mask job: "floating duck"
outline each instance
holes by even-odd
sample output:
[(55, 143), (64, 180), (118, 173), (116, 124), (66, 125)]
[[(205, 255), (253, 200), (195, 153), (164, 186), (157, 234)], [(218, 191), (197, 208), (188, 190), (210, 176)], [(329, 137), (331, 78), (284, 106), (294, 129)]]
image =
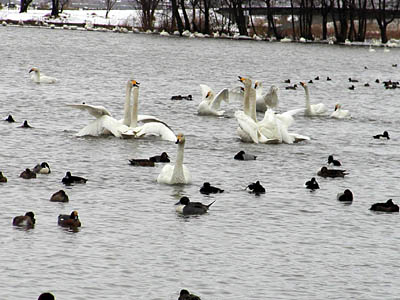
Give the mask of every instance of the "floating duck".
[(32, 128), (28, 123), (26, 119), (21, 126), (18, 127), (22, 128)]
[(66, 185), (70, 185), (76, 183), (86, 183), (87, 179), (86, 179), (82, 177), (77, 176), (73, 176), (72, 177), (71, 172), (68, 171), (66, 174), (66, 176), (62, 179), (62, 183), (64, 183)]
[(340, 193), (337, 194), (337, 200), (344, 202), (349, 202), (353, 201), (353, 194), (349, 189), (345, 189), (347, 190), (344, 190), (344, 192)]
[(251, 193), (253, 193), (257, 195), (264, 193), (265, 193), (265, 188), (261, 185), (259, 181), (254, 182), (256, 183), (250, 183), (252, 184), (248, 185), (246, 189)]
[(341, 166), (341, 165), (340, 161), (333, 159), (333, 155), (329, 155), (328, 158), (328, 164), (332, 164), (331, 163), (335, 166)]
[(180, 292), (180, 296), (179, 296), (178, 300), (202, 300), (199, 297), (193, 294), (190, 294), (186, 289), (182, 289)]
[(81, 227), (81, 223), (78, 216), (78, 212), (76, 211), (72, 211), (70, 215), (63, 215), (61, 213), (58, 217), (58, 225), (65, 227)]
[(7, 178), (4, 176), (2, 172), (0, 172), (0, 182), (4, 183), (7, 182)]
[(148, 159), (154, 162), (170, 162), (170, 160), (168, 154), (166, 152), (162, 152), (162, 154), (157, 156), (153, 156)]
[(333, 177), (331, 178), (339, 177), (343, 177), (346, 175), (348, 175), (349, 174), (344, 172), (347, 170), (333, 169), (329, 169), (326, 167), (322, 167), (317, 173), (317, 175), (325, 178), (328, 177)]
[(376, 203), (371, 206), (370, 210), (376, 211), (387, 212), (399, 212), (399, 207), (398, 205), (393, 203), (392, 199), (390, 199), (385, 203)]
[(155, 165), (154, 161), (153, 161), (149, 159), (131, 159), (129, 160), (131, 165), (137, 166), (154, 167)]
[(390, 139), (389, 135), (387, 131), (384, 131), (383, 134), (379, 134), (372, 137), (375, 139), (388, 139), (386, 140)]
[(29, 168), (26, 168), (25, 171), (24, 171), (20, 174), (20, 178), (21, 177), (25, 179), (29, 179), (36, 178), (36, 173), (32, 172)]
[(51, 173), (50, 167), (49, 166), (47, 162), (42, 162), (41, 164), (37, 164), (33, 169), (33, 172), (39, 174), (47, 174)]
[(305, 187), (308, 189), (315, 190), (315, 189), (319, 189), (319, 185), (314, 176), (313, 178), (305, 183)]
[(17, 216), (13, 218), (13, 225), (16, 226), (20, 226), (33, 227), (35, 223), (34, 213), (32, 212), (25, 212), (27, 213), (23, 216)]
[(246, 154), (245, 151), (242, 150), (238, 152), (234, 157), (234, 159), (239, 160), (256, 160), (256, 158), (257, 156), (250, 154)]
[(182, 214), (184, 215), (203, 214), (207, 212), (209, 208), (215, 201), (214, 201), (207, 205), (205, 205), (199, 202), (191, 202), (188, 197), (184, 196), (175, 205), (177, 205), (176, 210), (177, 212)]
[(69, 197), (68, 196), (65, 192), (64, 190), (59, 190), (59, 191), (55, 193), (51, 196), (50, 201), (55, 202), (67, 202), (69, 201)]
[(205, 182), (201, 188), (200, 189), (200, 193), (205, 194), (210, 194), (221, 193), (225, 191), (221, 189), (213, 186), (211, 186), (209, 182)]
[(10, 115), (12, 114), (8, 115), (8, 117), (4, 120), (10, 123), (16, 122), (15, 121), (12, 115)]

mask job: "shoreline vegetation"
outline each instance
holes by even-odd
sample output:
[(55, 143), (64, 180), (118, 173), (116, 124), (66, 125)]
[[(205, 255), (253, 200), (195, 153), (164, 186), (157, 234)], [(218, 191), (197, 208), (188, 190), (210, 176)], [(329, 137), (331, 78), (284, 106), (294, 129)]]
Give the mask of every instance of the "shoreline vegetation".
[[(252, 21), (253, 26), (248, 25), (247, 34), (240, 34), (233, 24), (227, 34), (221, 30), (208, 34), (186, 30), (182, 32), (178, 31), (174, 25), (166, 27), (165, 20), (159, 17), (165, 14), (160, 14), (154, 23), (153, 30), (148, 29), (144, 30), (142, 25), (141, 14), (141, 10), (113, 10), (108, 12), (105, 10), (85, 10), (79, 9), (69, 10), (65, 10), (56, 17), (51, 16), (51, 10), (44, 10), (30, 9), (26, 12), (20, 13), (15, 9), (4, 8), (0, 10), (0, 24), (3, 26), (24, 26), (54, 29), (94, 31), (108, 32), (131, 33), (158, 34), (162, 36), (168, 36), (194, 38), (219, 38), (237, 40), (244, 40), (290, 42), (313, 43), (346, 45), (359, 46), (388, 47), (395, 48), (400, 46), (400, 39), (390, 38), (386, 43), (382, 43), (379, 37), (379, 28), (374, 28), (375, 38), (365, 38), (364, 41), (351, 41), (347, 39), (339, 42), (331, 31), (326, 40), (314, 36), (313, 39), (306, 39), (302, 37), (293, 39), (290, 35), (286, 35), (278, 39), (274, 36), (268, 35), (264, 33), (256, 34), (257, 30), (255, 29), (254, 22), (260, 23), (260, 18)], [(333, 24), (328, 24), (328, 30), (333, 31)], [(398, 20), (398, 24), (395, 32), (399, 33), (400, 24)], [(108, 18), (103, 17), (107, 14)]]

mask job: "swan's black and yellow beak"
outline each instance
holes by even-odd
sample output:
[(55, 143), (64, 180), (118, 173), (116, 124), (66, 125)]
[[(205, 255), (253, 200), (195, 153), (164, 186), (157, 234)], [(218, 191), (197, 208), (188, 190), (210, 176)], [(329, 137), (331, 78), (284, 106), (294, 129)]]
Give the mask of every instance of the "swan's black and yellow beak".
[(303, 82), (300, 82), (301, 86), (305, 87), (307, 85)]
[(177, 135), (177, 139), (175, 143), (175, 144), (179, 144), (182, 140), (183, 139), (183, 135), (184, 134), (180, 133)]
[(245, 78), (240, 76), (239, 77), (238, 75), (239, 81), (243, 83), (245, 80)]
[(140, 83), (134, 80), (131, 80), (131, 82), (132, 86), (139, 87)]
[(30, 74), (32, 71), (36, 71), (36, 69), (35, 68), (31, 68), (29, 72)]
[(259, 84), (257, 80), (254, 85), (255, 90), (257, 88)]
[(206, 98), (212, 97), (211, 96), (211, 91), (209, 91), (206, 96)]

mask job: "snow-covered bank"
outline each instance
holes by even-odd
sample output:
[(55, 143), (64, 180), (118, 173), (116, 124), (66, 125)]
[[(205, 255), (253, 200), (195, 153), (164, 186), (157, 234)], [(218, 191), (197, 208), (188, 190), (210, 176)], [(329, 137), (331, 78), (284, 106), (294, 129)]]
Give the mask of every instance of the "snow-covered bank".
[[(20, 13), (16, 9), (0, 9), (0, 22), (3, 26), (12, 25), (28, 25), (37, 26), (54, 29), (56, 28), (85, 30), (96, 31), (130, 32), (139, 33), (141, 27), (140, 10), (111, 10), (107, 18), (105, 18), (106, 10), (67, 10), (62, 13), (59, 18), (50, 18), (51, 10), (30, 10), (26, 13)], [(269, 41), (275, 41), (275, 38), (267, 39), (254, 35), (253, 37), (241, 36), (238, 34), (231, 36), (224, 34), (215, 33), (208, 35), (186, 31), (182, 35), (183, 37), (198, 38), (205, 38), (209, 37), (242, 40)], [(341, 45), (349, 46), (400, 47), (400, 40), (391, 39), (385, 46), (378, 40), (370, 40), (363, 42), (353, 42), (347, 41)], [(316, 41), (309, 41), (302, 38), (298, 41), (294, 41), (286, 37), (281, 42), (321, 43), (329, 44), (333, 44), (333, 39), (326, 41), (314, 40)], [(169, 33), (163, 30), (159, 32), (156, 30), (152, 32), (148, 31), (144, 33), (159, 34), (163, 36), (171, 36), (169, 35), (179, 36), (179, 32)], [(162, 21), (162, 15), (160, 11), (156, 16), (155, 28), (160, 28)]]

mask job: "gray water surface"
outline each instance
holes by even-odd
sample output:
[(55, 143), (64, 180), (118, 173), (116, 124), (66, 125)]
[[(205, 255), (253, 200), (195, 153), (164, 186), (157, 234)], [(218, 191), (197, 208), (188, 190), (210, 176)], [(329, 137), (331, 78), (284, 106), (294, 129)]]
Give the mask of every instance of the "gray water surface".
[[(392, 198), (399, 203), (399, 128), (400, 90), (386, 90), (374, 80), (399, 80), (399, 69), (391, 66), (399, 62), (400, 50), (368, 52), (368, 48), (321, 45), (165, 37), (156, 36), (10, 27), (0, 27), (0, 116), (4, 119), (11, 112), (17, 123), (0, 122), (0, 169), (8, 179), (8, 183), (0, 185), (0, 299), (35, 299), (43, 291), (51, 291), (58, 299), (177, 299), (181, 288), (185, 288), (207, 300), (224, 299), (398, 299), (399, 247), (398, 214), (379, 214), (368, 211), (371, 204)], [(223, 104), (227, 117), (219, 118), (197, 116), (197, 107), (201, 98), (199, 84), (207, 84), (216, 91), (238, 85), (237, 75), (252, 77), (262, 81), (265, 87), (275, 84), (280, 87), (280, 112), (305, 106), (303, 89), (286, 90), (284, 80), (290, 78), (293, 84), (320, 76), (320, 80), (310, 85), (311, 103), (323, 102), (331, 112), (337, 102), (352, 112), (351, 120), (334, 120), (327, 117), (307, 118), (298, 114), (290, 131), (309, 136), (312, 140), (292, 145), (259, 145), (242, 143), (236, 134), (237, 122), (233, 115), (242, 105), (238, 102)], [(140, 82), (140, 113), (155, 115), (168, 123), (175, 131), (186, 134), (185, 163), (192, 175), (193, 184), (183, 186), (160, 185), (155, 181), (163, 165), (150, 168), (129, 166), (129, 158), (146, 158), (167, 151), (174, 162), (177, 147), (174, 143), (155, 139), (123, 140), (112, 137), (78, 138), (74, 135), (94, 118), (85, 113), (66, 107), (67, 103), (87, 103), (106, 106), (117, 119), (122, 118), (126, 80), (132, 78)], [(331, 153), (339, 160), (350, 174), (344, 178), (333, 179), (317, 177), (321, 189), (312, 193), (303, 186), (326, 162)], [(174, 204), (184, 195), (195, 201), (207, 203), (217, 199), (207, 215), (185, 218), (176, 214)], [(68, 214), (77, 209), (83, 226), (76, 233), (57, 226), (58, 213)], [(30, 180), (19, 178), (20, 172), (43, 161), (49, 162), (53, 173)], [(12, 217), (34, 210), (38, 222), (33, 230), (21, 230), (12, 226)], [(33, 65), (60, 80), (54, 85), (34, 84), (27, 73)], [(86, 185), (63, 186), (61, 180), (67, 171), (89, 179)], [(205, 180), (223, 189), (224, 193), (214, 196), (204, 196), (198, 192)], [(244, 191), (245, 186), (257, 180), (267, 189), (267, 194), (257, 197)], [(355, 199), (352, 205), (344, 205), (336, 200), (336, 194), (347, 188), (352, 189)], [(69, 203), (51, 203), (50, 195), (63, 188), (71, 198)], [(256, 161), (237, 161), (232, 158), (241, 149), (258, 156)], [(392, 138), (388, 141), (373, 140), (371, 136), (388, 130)], [(195, 101), (171, 101), (170, 96), (192, 94)], [(350, 76), (359, 80), (354, 91), (348, 90)], [(35, 128), (25, 129), (17, 128), (25, 119)]]

